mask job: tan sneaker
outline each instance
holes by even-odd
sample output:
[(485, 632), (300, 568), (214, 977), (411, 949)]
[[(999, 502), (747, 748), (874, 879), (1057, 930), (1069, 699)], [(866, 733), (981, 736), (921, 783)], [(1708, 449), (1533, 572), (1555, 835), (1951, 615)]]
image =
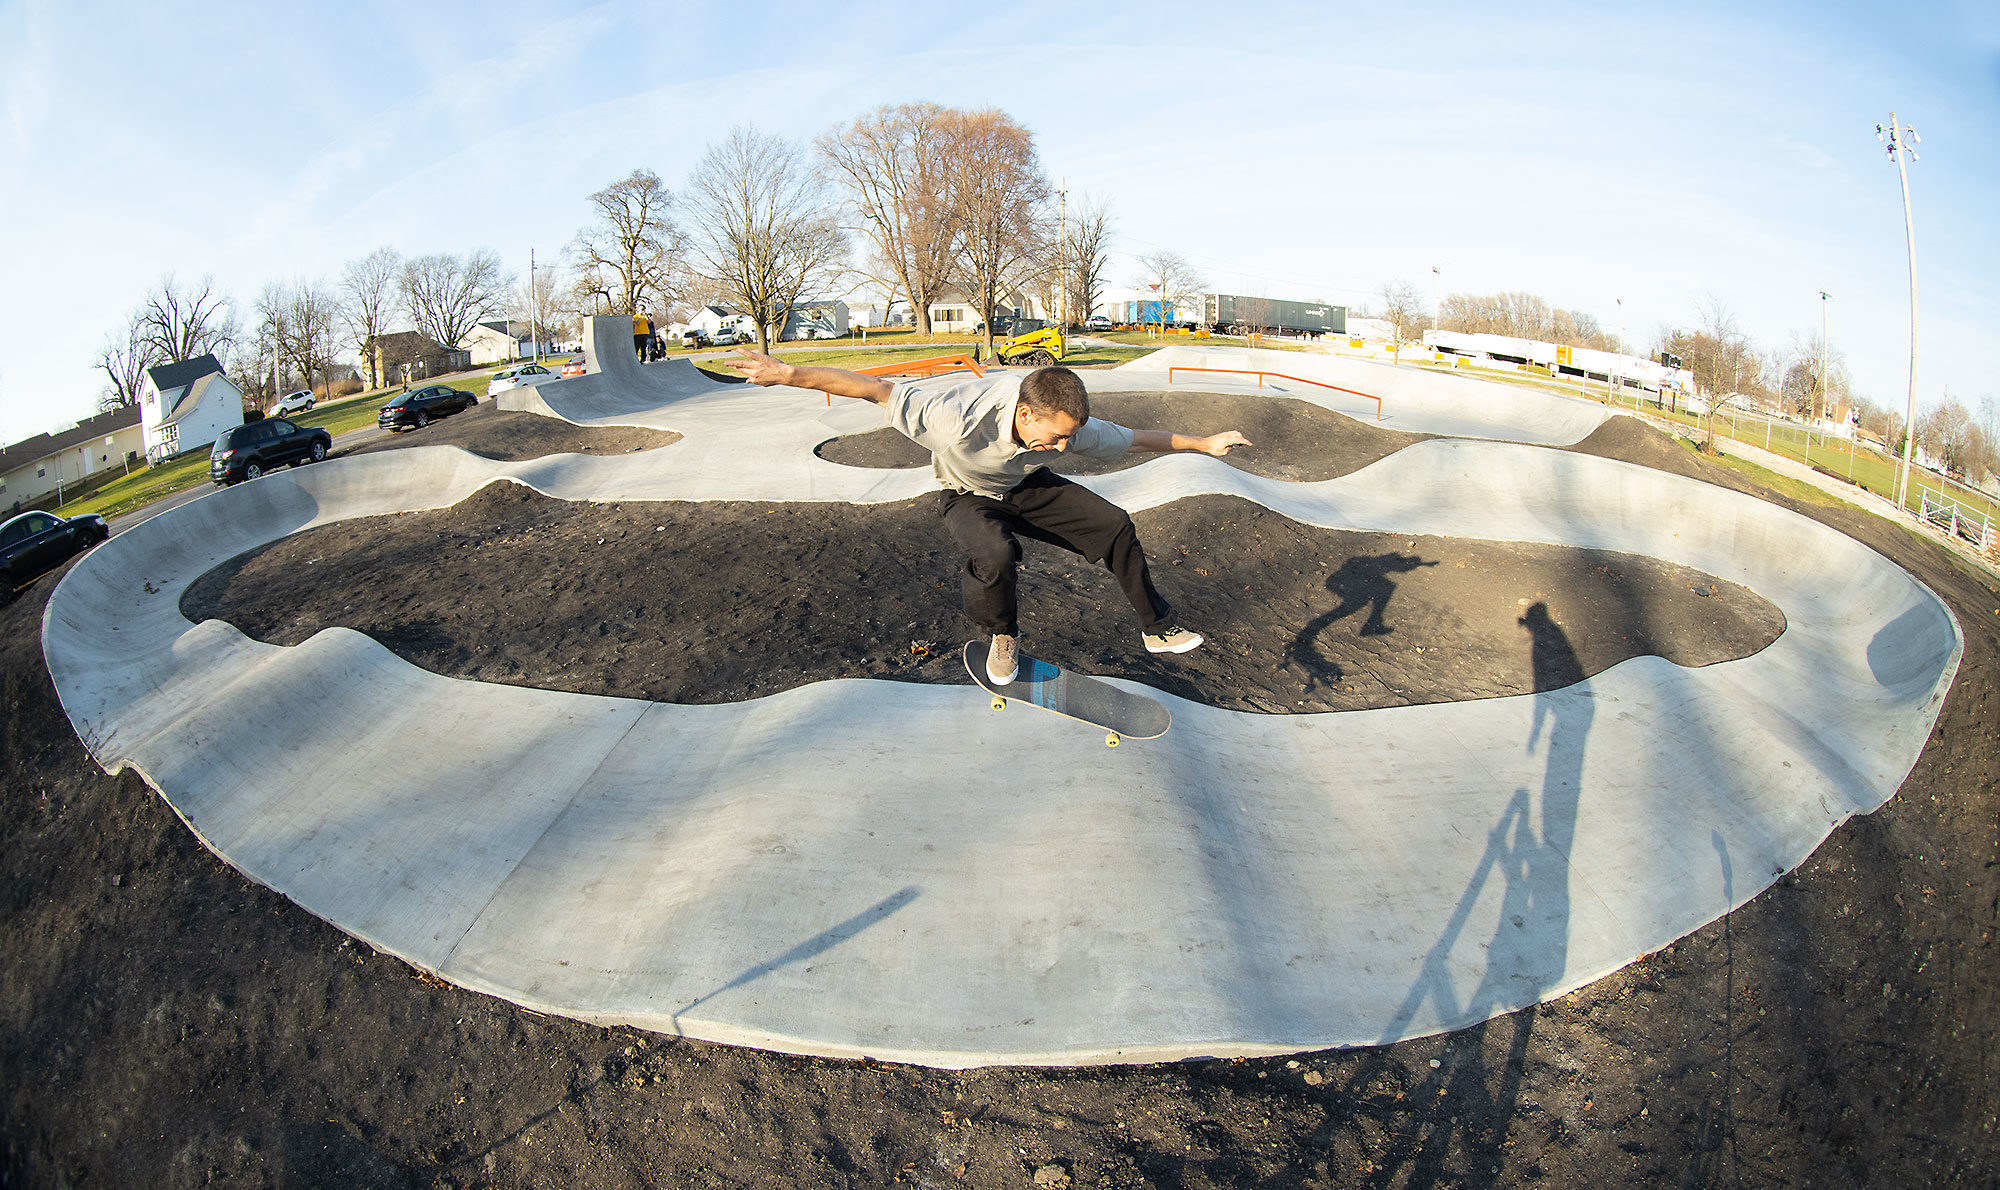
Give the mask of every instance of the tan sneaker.
[(1199, 647), (1205, 639), (1202, 635), (1176, 626), (1169, 626), (1156, 633), (1141, 633), (1147, 651), (1155, 653), (1184, 653)]
[(1005, 685), (1014, 681), (1018, 671), (1018, 651), (1016, 639), (1013, 635), (995, 634), (991, 639), (987, 669), (989, 680), (996, 685)]

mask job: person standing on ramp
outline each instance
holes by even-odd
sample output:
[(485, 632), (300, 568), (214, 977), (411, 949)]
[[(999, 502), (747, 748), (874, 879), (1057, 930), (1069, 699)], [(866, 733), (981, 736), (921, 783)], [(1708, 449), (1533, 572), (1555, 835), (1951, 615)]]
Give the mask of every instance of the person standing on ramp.
[(996, 686), (1011, 683), (1018, 672), (1017, 570), (1023, 555), (1018, 537), (1026, 536), (1061, 546), (1111, 571), (1138, 618), (1145, 648), (1154, 653), (1184, 653), (1202, 645), (1204, 637), (1173, 622), (1171, 607), (1155, 588), (1131, 519), (1123, 510), (1084, 487), (1050, 471), (1036, 457), (1046, 452), (1073, 452), (1106, 461), (1131, 451), (1197, 451), (1218, 457), (1250, 442), (1236, 430), (1200, 438), (1159, 430), (1135, 430), (1090, 417), (1088, 395), (1075, 371), (1056, 365), (1027, 373), (962, 378), (944, 385), (893, 384), (881, 378), (834, 368), (795, 366), (743, 348), (742, 359), (729, 362), (753, 384), (795, 386), (882, 405), (892, 427), (932, 452), (942, 521), (968, 558), (961, 580), (965, 611), (979, 630), (992, 636), (986, 672)]

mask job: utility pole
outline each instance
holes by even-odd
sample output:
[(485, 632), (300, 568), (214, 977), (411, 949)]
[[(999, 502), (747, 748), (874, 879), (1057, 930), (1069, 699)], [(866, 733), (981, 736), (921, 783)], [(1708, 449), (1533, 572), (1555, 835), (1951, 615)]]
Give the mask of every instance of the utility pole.
[(1069, 278), (1066, 265), (1066, 178), (1060, 184), (1058, 258), (1058, 326), (1061, 333), (1066, 337), (1068, 325), (1067, 312), (1067, 299), (1069, 295)]
[(1828, 328), (1828, 303), (1830, 296), (1827, 291), (1822, 290), (1818, 292), (1822, 302), (1822, 344), (1820, 376), (1816, 403), (1815, 420), (1820, 420), (1831, 407), (1830, 394)]
[(538, 325), (539, 290), (535, 262), (534, 250), (531, 246), (530, 254), (529, 287), (528, 293), (532, 343), (531, 351), (533, 362), (540, 363), (540, 343)]
[(1914, 129), (1898, 123), (1896, 113), (1892, 111), (1889, 126), (1876, 125), (1877, 136), (1885, 145), (1888, 156), (1896, 163), (1900, 179), (1905, 215), (1910, 281), (1910, 358), (1904, 451), (1897, 488), (1897, 502), (1900, 508), (1905, 505), (1914, 446), (1916, 368), (1918, 348), (1918, 313), (1916, 275), (1914, 261), (1914, 235), (1907, 175), (1906, 159), (1919, 159), (1912, 146), (1922, 140)]

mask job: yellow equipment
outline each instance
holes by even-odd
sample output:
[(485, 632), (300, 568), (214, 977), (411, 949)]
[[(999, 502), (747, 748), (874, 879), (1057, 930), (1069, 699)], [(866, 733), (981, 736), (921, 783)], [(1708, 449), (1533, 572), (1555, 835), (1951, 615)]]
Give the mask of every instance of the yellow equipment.
[(1059, 362), (1066, 356), (1066, 338), (1059, 327), (1047, 326), (1012, 337), (995, 345), (995, 353), (1000, 363), (1006, 365), (1045, 366)]

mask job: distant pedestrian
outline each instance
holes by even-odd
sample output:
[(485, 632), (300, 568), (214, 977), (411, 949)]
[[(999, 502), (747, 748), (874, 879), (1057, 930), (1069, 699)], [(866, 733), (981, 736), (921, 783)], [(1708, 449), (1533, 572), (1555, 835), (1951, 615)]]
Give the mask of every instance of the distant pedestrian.
[(642, 309), (633, 314), (633, 324), (635, 352), (639, 363), (647, 362), (649, 345), (652, 337), (652, 325), (648, 316)]

